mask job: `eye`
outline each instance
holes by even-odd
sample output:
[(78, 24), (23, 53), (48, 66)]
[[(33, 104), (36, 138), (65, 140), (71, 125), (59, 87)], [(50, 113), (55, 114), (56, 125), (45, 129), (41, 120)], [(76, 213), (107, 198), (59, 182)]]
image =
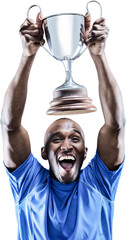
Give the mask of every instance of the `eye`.
[(62, 139), (58, 137), (51, 140), (53, 141), (51, 142), (55, 143), (59, 143), (63, 140)]
[(80, 141), (80, 138), (76, 136), (72, 137), (71, 141), (72, 139), (72, 142), (76, 143)]

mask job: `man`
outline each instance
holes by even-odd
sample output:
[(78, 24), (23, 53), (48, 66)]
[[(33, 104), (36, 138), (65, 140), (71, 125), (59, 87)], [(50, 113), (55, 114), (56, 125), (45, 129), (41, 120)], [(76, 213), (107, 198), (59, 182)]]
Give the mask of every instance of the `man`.
[(87, 153), (83, 131), (79, 125), (71, 119), (65, 118), (60, 119), (51, 124), (45, 133), (44, 146), (41, 150), (43, 159), (48, 159), (50, 167), (49, 171), (43, 168), (40, 164), (34, 157), (31, 152), (30, 142), (28, 134), (21, 124), (21, 121), (27, 94), (27, 87), (28, 79), (32, 64), (40, 45), (44, 43), (41, 21), (37, 18), (36, 25), (26, 19), (20, 30), (23, 46), (23, 53), (18, 70), (7, 91), (5, 96), (2, 113), (2, 128), (4, 147), (4, 161), (9, 178), (15, 202), (18, 225), (18, 240), (55, 240), (59, 239), (66, 240), (112, 240), (112, 224), (115, 194), (116, 192), (123, 165), (124, 155), (124, 134), (125, 120), (122, 97), (118, 85), (109, 68), (104, 51), (106, 41), (109, 31), (105, 24), (105, 19), (101, 18), (94, 23), (90, 31), (90, 14), (86, 18), (86, 43), (89, 47), (89, 51), (97, 69), (99, 82), (99, 92), (105, 123), (99, 132), (97, 150), (96, 155), (85, 169), (80, 170)]

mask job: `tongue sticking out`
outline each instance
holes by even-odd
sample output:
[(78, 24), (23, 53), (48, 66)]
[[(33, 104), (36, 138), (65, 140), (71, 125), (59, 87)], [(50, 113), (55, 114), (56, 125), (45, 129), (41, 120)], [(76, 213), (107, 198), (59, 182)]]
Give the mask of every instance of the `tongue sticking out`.
[(71, 170), (74, 164), (74, 161), (70, 162), (71, 161), (67, 162), (69, 161), (64, 161), (60, 162), (61, 167), (65, 169), (66, 170)]

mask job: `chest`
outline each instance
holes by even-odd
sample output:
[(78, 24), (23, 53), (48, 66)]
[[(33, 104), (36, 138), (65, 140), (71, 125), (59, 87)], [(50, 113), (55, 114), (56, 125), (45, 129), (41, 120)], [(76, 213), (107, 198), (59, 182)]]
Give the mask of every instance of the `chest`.
[[(63, 191), (60, 189), (51, 188), (45, 189), (39, 189), (32, 194), (24, 203), (21, 208), (22, 216), (20, 216), (20, 221), (23, 222), (25, 218), (25, 228), (29, 230), (27, 230), (30, 237), (34, 236), (33, 240), (46, 239), (60, 239), (64, 240), (67, 239), (71, 240), (75, 239), (82, 240), (90, 239), (91, 240), (98, 239), (102, 240), (106, 239), (110, 239), (111, 218), (108, 216), (111, 216), (111, 204), (105, 202), (99, 193), (96, 192), (92, 189), (83, 185), (78, 185), (73, 189), (69, 191)], [(103, 232), (106, 228), (105, 233)], [(100, 238), (97, 237), (100, 236)]]

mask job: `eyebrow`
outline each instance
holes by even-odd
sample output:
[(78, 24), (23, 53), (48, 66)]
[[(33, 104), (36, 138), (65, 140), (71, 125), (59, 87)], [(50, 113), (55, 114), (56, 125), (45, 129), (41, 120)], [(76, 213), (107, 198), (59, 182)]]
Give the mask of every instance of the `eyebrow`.
[[(56, 132), (52, 134), (49, 139), (50, 139), (58, 135), (64, 135), (60, 132)], [(82, 138), (82, 135), (80, 131), (76, 129), (73, 129), (73, 132), (78, 133)]]
[(54, 138), (52, 137), (59, 135), (63, 135), (59, 132), (54, 132), (56, 133), (52, 133), (49, 139)]
[(82, 135), (80, 131), (75, 129), (72, 130), (77, 133), (82, 137)]

